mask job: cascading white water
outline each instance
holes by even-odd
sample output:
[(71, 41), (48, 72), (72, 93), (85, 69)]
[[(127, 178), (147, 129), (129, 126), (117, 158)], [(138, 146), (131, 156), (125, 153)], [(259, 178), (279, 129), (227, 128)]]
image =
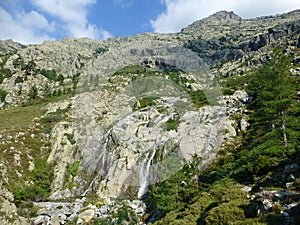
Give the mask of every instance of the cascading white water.
[(146, 156), (142, 162), (140, 170), (139, 178), (139, 182), (140, 186), (138, 193), (138, 198), (139, 198), (145, 193), (143, 193), (146, 187), (147, 183), (147, 177), (145, 176), (146, 172), (146, 168), (145, 165), (148, 159), (149, 153), (147, 153)]
[(140, 189), (139, 187), (138, 194), (138, 198), (140, 198), (144, 195), (149, 184), (149, 180), (150, 168), (151, 164), (156, 153), (156, 149), (155, 147), (152, 154), (149, 159), (149, 153), (147, 153), (145, 158), (142, 163), (140, 172), (139, 177)]

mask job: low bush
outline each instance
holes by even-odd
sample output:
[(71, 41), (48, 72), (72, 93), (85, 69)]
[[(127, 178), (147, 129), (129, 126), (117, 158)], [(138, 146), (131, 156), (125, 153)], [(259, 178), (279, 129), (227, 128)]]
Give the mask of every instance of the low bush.
[(47, 123), (58, 122), (62, 120), (63, 118), (62, 116), (58, 115), (48, 115), (43, 117), (42, 116), (41, 121)]
[(0, 67), (0, 84), (2, 84), (3, 80), (6, 78), (8, 78), (12, 76), (11, 70), (6, 68)]
[(30, 176), (33, 183), (27, 186), (18, 186), (13, 188), (14, 202), (18, 205), (24, 202), (29, 201), (45, 201), (49, 196), (51, 192), (51, 183), (54, 178), (53, 167), (47, 163), (47, 159), (39, 158), (35, 160), (35, 167)]
[(4, 102), (7, 95), (8, 94), (5, 90), (1, 89), (0, 90), (0, 102)]

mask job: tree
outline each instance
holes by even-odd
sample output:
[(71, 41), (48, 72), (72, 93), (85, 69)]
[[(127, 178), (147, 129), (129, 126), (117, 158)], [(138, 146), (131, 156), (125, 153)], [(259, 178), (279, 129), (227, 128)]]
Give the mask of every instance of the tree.
[(38, 94), (38, 90), (36, 86), (35, 85), (33, 86), (32, 87), (29, 92), (28, 96), (29, 100), (33, 100), (36, 99), (36, 98)]
[(7, 92), (5, 90), (1, 89), (0, 90), (0, 102), (4, 102), (7, 95)]
[(291, 59), (287, 54), (284, 54), (281, 48), (277, 47), (274, 50), (269, 61), (254, 74), (247, 88), (247, 91), (254, 99), (250, 106), (253, 111), (252, 116), (253, 125), (258, 127), (261, 134), (271, 133), (274, 135), (280, 135), (283, 143), (284, 147), (288, 147), (287, 126), (288, 114), (294, 102), (294, 97), (296, 94), (295, 77), (292, 76), (289, 70)]
[(183, 208), (190, 204), (194, 198), (198, 195), (199, 191), (199, 177), (201, 169), (202, 163), (202, 159), (197, 155), (193, 155), (191, 161), (187, 163), (178, 171), (173, 175), (166, 180), (158, 184), (153, 185), (150, 189), (150, 192), (146, 199), (146, 203), (148, 204), (149, 208), (153, 208), (157, 209), (162, 210), (163, 213), (166, 213), (176, 209)]

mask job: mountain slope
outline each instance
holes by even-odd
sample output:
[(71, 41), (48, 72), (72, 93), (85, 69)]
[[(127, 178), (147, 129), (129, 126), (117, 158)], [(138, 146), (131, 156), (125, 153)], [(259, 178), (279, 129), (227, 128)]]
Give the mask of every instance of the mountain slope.
[[(293, 151), (285, 152), (282, 160), (267, 154), (259, 159), (268, 165), (258, 166), (252, 159), (261, 153), (256, 141), (264, 141), (264, 130), (256, 127), (257, 122), (252, 115), (260, 119), (261, 114), (252, 114), (256, 109), (244, 104), (252, 100), (258, 93), (249, 88), (257, 68), (270, 61), (273, 49), (279, 45), (293, 59), (283, 69), (287, 75), (295, 78), (294, 84), (299, 82), (300, 10), (287, 14), (244, 20), (233, 13), (222, 11), (192, 24), (177, 34), (159, 34), (147, 33), (130, 37), (114, 38), (103, 41), (84, 39), (70, 39), (25, 46), (9, 41), (1, 41), (0, 82), (1, 129), (0, 134), (2, 193), (2, 220), (4, 224), (26, 222), (25, 217), (33, 217), (33, 224), (43, 224), (48, 220), (65, 222), (74, 220), (78, 217), (78, 223), (98, 220), (109, 224), (118, 223), (123, 219), (138, 223), (139, 218), (128, 216), (132, 214), (147, 217), (147, 213), (166, 215), (157, 223), (173, 224), (181, 220), (187, 222), (190, 214), (195, 216), (187, 223), (208, 224), (222, 219), (212, 215), (222, 215), (223, 207), (233, 214), (238, 214), (238, 219), (247, 218), (249, 223), (262, 220), (250, 217), (242, 210), (235, 211), (238, 201), (242, 201), (241, 207), (247, 207), (247, 196), (240, 190), (245, 181), (235, 179), (234, 174), (241, 177), (238, 167), (247, 162), (250, 175), (268, 180), (264, 174), (271, 170), (276, 178), (279, 169), (291, 166), (297, 167), (291, 173), (285, 172), (286, 177), (293, 176), (292, 188), (298, 188), (297, 183), (299, 162), (292, 159), (298, 153), (297, 135), (293, 134)], [(298, 121), (298, 105), (295, 101), (289, 119)], [(297, 133), (297, 123), (287, 122), (288, 132)], [(234, 190), (232, 195), (225, 193), (218, 183)], [(287, 99), (297, 99), (297, 84), (293, 92)], [(251, 185), (259, 187), (263, 185), (250, 179)], [(297, 192), (293, 192), (293, 204), (297, 202)], [(167, 203), (168, 199), (177, 202), (171, 206)], [(258, 77), (256, 86), (263, 85)], [(229, 177), (221, 174), (231, 171)], [(194, 207), (202, 209), (197, 214)], [(206, 171), (207, 177), (198, 171)], [(117, 208), (119, 213), (112, 216)], [(147, 211), (143, 201), (147, 201)], [(248, 149), (251, 155), (244, 153)], [(277, 178), (269, 182), (278, 182)], [(291, 207), (284, 213), (290, 213)]]

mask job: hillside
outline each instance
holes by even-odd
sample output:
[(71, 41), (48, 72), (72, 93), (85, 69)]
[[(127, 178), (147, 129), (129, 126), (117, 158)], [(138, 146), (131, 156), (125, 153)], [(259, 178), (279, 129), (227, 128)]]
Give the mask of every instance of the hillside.
[(285, 14), (244, 20), (232, 12), (221, 11), (194, 23), (175, 34), (146, 33), (130, 37), (114, 38), (103, 41), (74, 38), (44, 43), (39, 45), (23, 45), (10, 41), (0, 41), (0, 175), (0, 224), (50, 224), (90, 224), (134, 224), (300, 224), (299, 98), (300, 56), (300, 10)]

